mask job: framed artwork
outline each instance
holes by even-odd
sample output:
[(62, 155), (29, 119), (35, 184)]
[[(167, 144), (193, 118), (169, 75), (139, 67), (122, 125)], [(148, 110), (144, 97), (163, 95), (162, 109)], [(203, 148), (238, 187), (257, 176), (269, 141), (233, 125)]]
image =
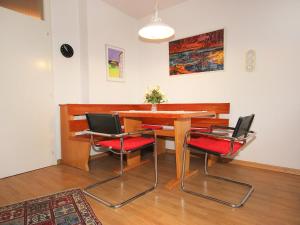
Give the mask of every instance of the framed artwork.
[(224, 29), (214, 31), (202, 34), (169, 42), (169, 76), (178, 75), (189, 74), (202, 72), (222, 70), (224, 69)]
[(112, 81), (125, 81), (124, 72), (124, 61), (125, 53), (124, 49), (123, 49), (113, 46), (107, 44), (106, 47), (106, 64), (107, 76), (107, 80)]

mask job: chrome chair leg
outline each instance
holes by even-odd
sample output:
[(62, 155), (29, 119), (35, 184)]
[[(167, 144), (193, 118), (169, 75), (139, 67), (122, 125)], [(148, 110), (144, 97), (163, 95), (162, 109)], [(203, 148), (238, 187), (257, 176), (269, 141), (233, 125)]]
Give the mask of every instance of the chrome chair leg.
[(154, 164), (155, 180), (154, 185), (144, 191), (137, 194), (121, 202), (114, 204), (89, 192), (90, 189), (103, 184), (120, 177), (124, 174), (123, 165), (123, 153), (121, 150), (120, 159), (120, 174), (111, 178), (106, 179), (93, 184), (83, 189), (83, 192), (94, 199), (103, 204), (109, 207), (114, 208), (119, 208), (138, 198), (155, 189), (157, 185), (158, 181), (157, 152), (156, 142), (155, 141), (154, 148)]
[(122, 176), (121, 175), (117, 175), (117, 176), (112, 177), (95, 183), (91, 185), (90, 185), (83, 189), (83, 192), (87, 195), (100, 202), (109, 207), (116, 208), (117, 208), (116, 205), (113, 204), (103, 199), (102, 199), (95, 195), (89, 192), (89, 190), (95, 187), (108, 182), (110, 181), (118, 178)]
[(154, 188), (156, 188), (158, 183), (158, 160), (157, 145), (157, 137), (155, 133), (154, 151), (154, 171), (155, 179)]
[[(185, 188), (185, 183), (184, 178), (185, 180), (185, 175), (186, 174), (182, 173), (181, 178), (181, 187), (182, 191), (201, 197), (218, 202), (219, 203), (235, 208), (239, 208), (240, 207), (247, 201), (254, 190), (253, 186), (250, 184), (242, 182), (228, 178), (219, 176), (211, 175), (208, 172), (208, 153), (205, 153), (205, 164), (204, 169), (205, 175), (213, 178), (218, 179), (229, 182), (238, 184), (244, 186), (248, 187), (248, 191), (246, 193), (242, 198), (240, 202), (236, 203), (234, 203), (220, 199), (217, 198), (210, 195), (205, 195), (207, 194), (192, 191)], [(185, 144), (183, 152), (183, 162), (182, 171), (185, 171), (185, 162), (187, 147)]]

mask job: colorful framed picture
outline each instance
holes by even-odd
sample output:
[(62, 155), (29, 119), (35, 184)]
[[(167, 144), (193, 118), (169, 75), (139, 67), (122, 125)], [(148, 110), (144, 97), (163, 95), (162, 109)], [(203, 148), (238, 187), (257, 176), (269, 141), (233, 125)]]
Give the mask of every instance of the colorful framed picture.
[(107, 44), (106, 47), (106, 64), (107, 76), (107, 80), (112, 81), (125, 81), (124, 72), (124, 61), (125, 53), (124, 49), (123, 49), (110, 45)]
[(169, 42), (169, 76), (188, 74), (211, 71), (224, 70), (224, 29), (219, 30), (194, 36), (182, 39)]

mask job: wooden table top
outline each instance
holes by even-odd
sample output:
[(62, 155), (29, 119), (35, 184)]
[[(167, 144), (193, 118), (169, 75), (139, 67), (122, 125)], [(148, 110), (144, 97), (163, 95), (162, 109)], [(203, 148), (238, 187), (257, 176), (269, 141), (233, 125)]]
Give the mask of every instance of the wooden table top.
[(113, 112), (118, 113), (120, 117), (140, 118), (166, 118), (181, 119), (185, 119), (197, 117), (213, 117), (215, 116), (215, 112), (209, 111), (148, 111), (134, 110), (131, 110), (127, 111), (115, 111)]

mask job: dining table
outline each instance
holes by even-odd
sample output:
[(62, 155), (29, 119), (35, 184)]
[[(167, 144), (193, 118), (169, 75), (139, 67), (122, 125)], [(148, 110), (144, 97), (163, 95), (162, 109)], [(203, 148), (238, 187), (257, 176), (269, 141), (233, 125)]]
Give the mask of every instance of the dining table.
[[(125, 132), (131, 132), (141, 130), (144, 117), (145, 118), (158, 118), (161, 120), (165, 119), (173, 121), (173, 129), (169, 129), (155, 130), (156, 136), (162, 136), (173, 137), (175, 144), (176, 166), (176, 177), (169, 182), (168, 182), (167, 186), (171, 188), (176, 185), (179, 181), (181, 176), (182, 170), (182, 158), (183, 146), (186, 132), (191, 129), (191, 118), (210, 118), (216, 116), (215, 112), (211, 111), (154, 111), (132, 110), (126, 111), (115, 111), (116, 114), (117, 112), (122, 119), (123, 117)], [(134, 154), (130, 154), (127, 160), (128, 164), (131, 166), (137, 165), (141, 162), (140, 153), (138, 152)], [(189, 153), (187, 153), (185, 171), (188, 177), (189, 173), (190, 174), (189, 170), (190, 158)]]

